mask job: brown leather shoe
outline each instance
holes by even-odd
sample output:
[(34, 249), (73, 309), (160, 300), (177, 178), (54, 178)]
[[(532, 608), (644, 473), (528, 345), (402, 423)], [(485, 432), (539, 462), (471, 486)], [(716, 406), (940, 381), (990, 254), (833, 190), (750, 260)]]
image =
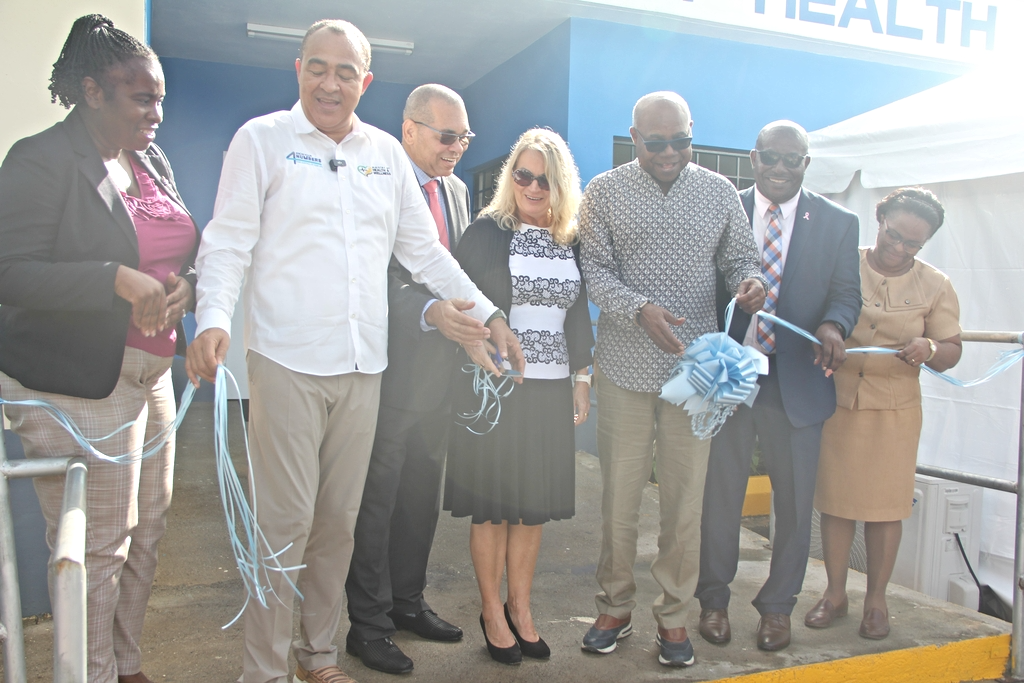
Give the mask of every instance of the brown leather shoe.
[(727, 609), (702, 609), (700, 614), (699, 629), (700, 635), (707, 641), (713, 644), (722, 645), (728, 643), (731, 639), (731, 629)]
[(817, 603), (806, 615), (804, 621), (805, 625), (812, 628), (821, 629), (827, 628), (831, 626), (834, 619), (846, 616), (848, 613), (848, 600), (846, 597), (838, 606), (834, 606), (829, 600), (822, 598)]
[(297, 665), (295, 676), (296, 679), (304, 683), (356, 683), (354, 680), (341, 671), (339, 667), (335, 665), (326, 666), (310, 671), (305, 669), (301, 665)]
[(880, 640), (886, 638), (890, 631), (888, 614), (877, 608), (871, 608), (864, 616), (861, 623), (859, 631), (859, 635), (864, 638), (875, 640)]
[(776, 651), (786, 648), (791, 642), (790, 615), (778, 613), (765, 613), (760, 619), (757, 632), (757, 648), (766, 651)]

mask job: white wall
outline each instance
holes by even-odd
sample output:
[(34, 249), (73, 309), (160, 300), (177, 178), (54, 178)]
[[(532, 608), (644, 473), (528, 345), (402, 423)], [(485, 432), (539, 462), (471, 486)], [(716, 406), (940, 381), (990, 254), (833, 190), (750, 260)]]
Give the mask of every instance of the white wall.
[(47, 88), (51, 71), (74, 20), (86, 14), (99, 13), (111, 19), (116, 27), (141, 39), (145, 39), (145, 0), (1, 0), (0, 5), (0, 91), (3, 95), (0, 107), (0, 158), (5, 157), (11, 145), (19, 139), (43, 130), (66, 116), (67, 112), (61, 105), (50, 103), (50, 94)]

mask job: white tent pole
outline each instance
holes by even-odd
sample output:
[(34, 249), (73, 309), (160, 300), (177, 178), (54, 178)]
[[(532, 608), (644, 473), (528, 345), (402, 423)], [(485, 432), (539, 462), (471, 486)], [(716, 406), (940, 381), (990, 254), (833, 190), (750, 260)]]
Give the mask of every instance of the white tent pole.
[(1010, 677), (1015, 680), (1024, 680), (1024, 638), (1022, 632), (1024, 625), (1024, 533), (1021, 528), (1024, 523), (1024, 368), (1022, 368), (1021, 401), (1018, 448), (1018, 468), (1014, 564), (1015, 564), (1010, 663)]

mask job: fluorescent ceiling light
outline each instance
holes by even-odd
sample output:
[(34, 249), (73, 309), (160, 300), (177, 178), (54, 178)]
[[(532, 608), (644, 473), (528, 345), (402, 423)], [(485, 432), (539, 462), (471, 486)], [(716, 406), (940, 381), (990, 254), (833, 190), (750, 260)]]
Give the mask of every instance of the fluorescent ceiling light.
[[(300, 42), (306, 34), (306, 30), (253, 23), (246, 23), (247, 36)], [(386, 52), (407, 55), (412, 55), (414, 48), (414, 43), (412, 42), (373, 38), (367, 38), (373, 51), (380, 52)]]

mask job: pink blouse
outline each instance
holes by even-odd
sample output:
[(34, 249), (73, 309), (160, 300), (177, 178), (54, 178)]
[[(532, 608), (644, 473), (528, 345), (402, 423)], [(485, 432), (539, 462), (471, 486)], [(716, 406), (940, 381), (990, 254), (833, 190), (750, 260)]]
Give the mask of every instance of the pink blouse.
[[(188, 214), (159, 187), (145, 170), (132, 158), (131, 163), (140, 191), (140, 197), (136, 198), (126, 193), (121, 193), (134, 224), (138, 241), (140, 258), (138, 270), (165, 284), (169, 273), (178, 274), (192, 250), (197, 238), (194, 224)], [(129, 323), (126, 345), (157, 356), (168, 357), (174, 356), (177, 337), (175, 328), (164, 329), (153, 337), (145, 337), (133, 323)]]

